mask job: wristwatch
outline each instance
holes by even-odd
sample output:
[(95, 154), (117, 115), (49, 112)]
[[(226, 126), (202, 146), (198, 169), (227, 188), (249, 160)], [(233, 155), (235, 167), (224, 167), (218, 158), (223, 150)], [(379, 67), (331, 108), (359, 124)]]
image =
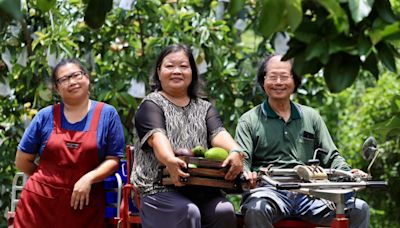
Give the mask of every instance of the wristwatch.
[(242, 158), (243, 159), (247, 157), (247, 154), (241, 150), (236, 148), (232, 149), (228, 152), (231, 153), (238, 153)]

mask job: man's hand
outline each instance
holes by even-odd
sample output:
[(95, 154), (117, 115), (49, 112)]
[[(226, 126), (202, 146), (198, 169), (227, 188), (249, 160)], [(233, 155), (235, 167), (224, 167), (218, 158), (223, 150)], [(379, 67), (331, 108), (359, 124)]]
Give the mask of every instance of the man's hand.
[(257, 183), (257, 173), (255, 172), (248, 171), (243, 173), (245, 178), (249, 183), (249, 186), (247, 186), (251, 189), (256, 187)]
[(166, 165), (166, 167), (170, 175), (170, 177), (173, 182), (175, 186), (184, 186), (185, 184), (180, 181), (181, 177), (184, 178), (186, 178), (190, 176), (189, 174), (182, 171), (182, 168), (186, 168), (186, 163), (182, 160), (174, 156), (172, 156), (167, 160)]
[(225, 177), (226, 180), (234, 180), (243, 170), (243, 157), (241, 154), (234, 152), (235, 153), (230, 153), (229, 155), (224, 161), (222, 165), (222, 167), (227, 167), (225, 166), (230, 165), (230, 167)]
[(90, 178), (90, 173), (87, 174), (83, 176), (75, 183), (71, 198), (71, 204), (70, 204), (74, 209), (78, 208), (82, 210), (85, 204), (87, 206), (89, 203), (89, 196), (91, 188), (92, 180), (91, 176)]
[(351, 173), (359, 177), (364, 178), (368, 178), (368, 174), (359, 169), (353, 169), (352, 168)]

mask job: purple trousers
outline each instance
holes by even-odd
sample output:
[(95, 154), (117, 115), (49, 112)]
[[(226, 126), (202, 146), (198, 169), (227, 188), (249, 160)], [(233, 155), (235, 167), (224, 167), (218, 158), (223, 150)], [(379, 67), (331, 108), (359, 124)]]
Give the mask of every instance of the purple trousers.
[(192, 198), (186, 194), (183, 194), (179, 192), (163, 192), (141, 197), (141, 203), (140, 215), (142, 222), (142, 227), (145, 228), (153, 227), (162, 228), (202, 228), (214, 227), (217, 228), (236, 228), (236, 218), (233, 205), (226, 198), (221, 195), (211, 195), (202, 199), (196, 198), (197, 197)]

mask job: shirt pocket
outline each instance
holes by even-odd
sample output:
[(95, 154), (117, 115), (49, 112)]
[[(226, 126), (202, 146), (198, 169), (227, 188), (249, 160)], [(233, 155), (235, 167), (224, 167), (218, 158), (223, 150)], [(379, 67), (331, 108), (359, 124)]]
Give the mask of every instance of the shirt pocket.
[(301, 160), (305, 163), (307, 164), (309, 159), (312, 159), (314, 154), (315, 146), (315, 142), (316, 140), (314, 134), (304, 131), (304, 133), (299, 137), (297, 149), (298, 155)]

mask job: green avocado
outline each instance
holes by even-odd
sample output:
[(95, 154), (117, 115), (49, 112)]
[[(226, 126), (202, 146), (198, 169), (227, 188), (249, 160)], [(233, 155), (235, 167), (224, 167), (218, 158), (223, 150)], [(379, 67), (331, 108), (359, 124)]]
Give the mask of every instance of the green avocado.
[(204, 154), (206, 151), (204, 147), (199, 145), (199, 146), (194, 147), (192, 150), (192, 151), (194, 155), (194, 156), (199, 157), (204, 157)]
[(106, 18), (106, 14), (112, 9), (113, 4), (113, 0), (88, 0), (88, 3), (85, 12), (84, 20), (85, 22), (90, 28), (95, 29), (99, 29), (104, 23)]
[(228, 151), (225, 150), (225, 149), (218, 147), (213, 147), (205, 152), (204, 157), (205, 155), (205, 158), (214, 160), (219, 161), (224, 161), (228, 156)]

